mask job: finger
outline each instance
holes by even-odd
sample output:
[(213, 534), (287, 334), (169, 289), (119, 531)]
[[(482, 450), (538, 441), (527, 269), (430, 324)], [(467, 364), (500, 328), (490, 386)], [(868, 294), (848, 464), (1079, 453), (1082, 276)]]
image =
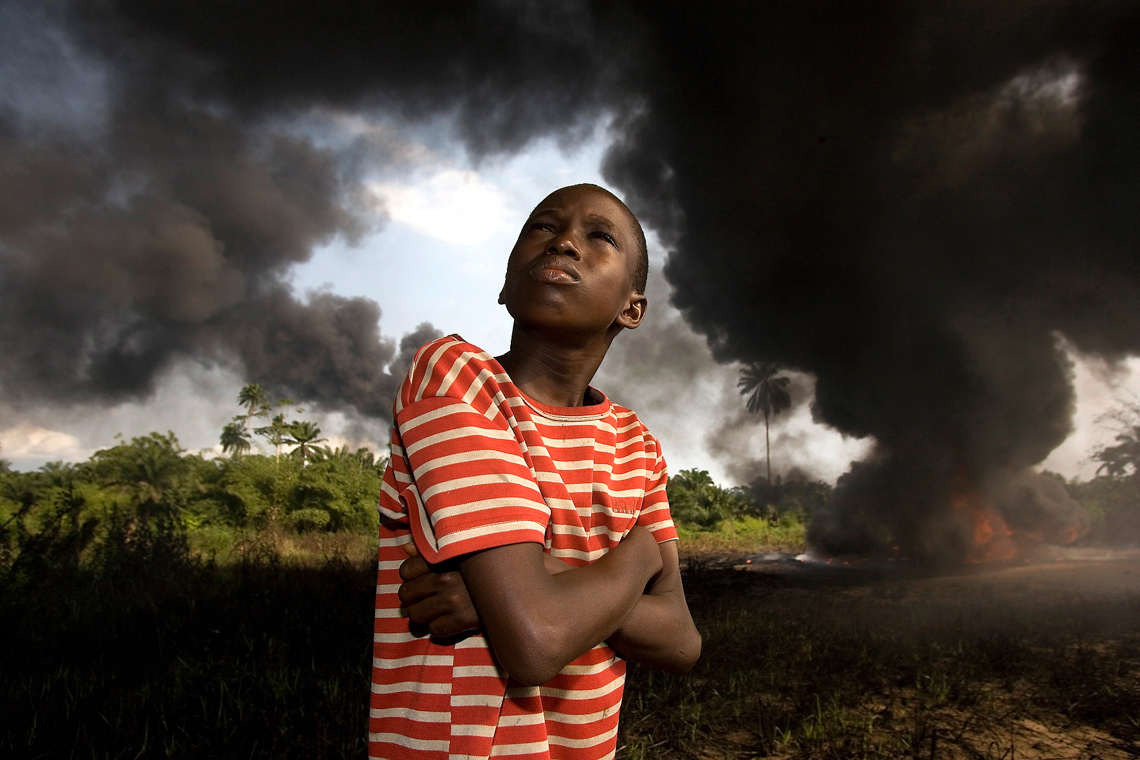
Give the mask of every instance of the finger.
[(465, 608), (450, 615), (455, 619), (461, 631), (472, 631), (481, 629), (481, 621), (476, 610), (471, 604)]
[(406, 607), (407, 616), (414, 623), (420, 625), (428, 625), (430, 631), (430, 624), (448, 612), (446, 609), (441, 609), (440, 598), (436, 595), (430, 595)]
[(429, 564), (420, 556), (414, 555), (403, 561), (399, 569), (399, 573), (402, 580), (409, 581), (430, 573), (431, 569)]
[(401, 601), (402, 606), (407, 607), (438, 593), (440, 585), (438, 577), (433, 574), (427, 574), (404, 582), (398, 590), (398, 595)]
[(410, 556), (414, 557), (419, 556), (419, 553), (413, 542), (410, 541), (402, 545), (403, 550)]
[(450, 637), (462, 632), (462, 627), (455, 620), (455, 616), (451, 615), (445, 615), (432, 620), (427, 626), (432, 637), (439, 638), (445, 638)]
[(447, 617), (450, 621), (446, 624), (454, 629), (453, 633), (481, 628), (481, 623), (478, 614), (458, 573), (449, 573), (441, 577), (439, 587), (435, 597), (434, 610), (438, 618)]
[(478, 627), (461, 616), (448, 614), (438, 617), (427, 624), (428, 629), (433, 637), (438, 638), (448, 638), (469, 631), (474, 630)]

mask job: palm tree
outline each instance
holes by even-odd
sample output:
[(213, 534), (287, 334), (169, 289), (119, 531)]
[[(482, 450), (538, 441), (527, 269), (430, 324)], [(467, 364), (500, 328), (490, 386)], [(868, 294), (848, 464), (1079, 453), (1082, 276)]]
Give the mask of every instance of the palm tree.
[(274, 445), (275, 449), (275, 461), (279, 462), (281, 446), (293, 443), (293, 441), (290, 437), (290, 423), (286, 422), (284, 414), (276, 414), (269, 425), (255, 429), (255, 433), (259, 434), (265, 437), (270, 444)]
[(91, 461), (99, 480), (129, 497), (136, 512), (136, 519), (147, 521), (153, 517), (162, 520), (173, 518), (181, 508), (181, 493), (189, 471), (188, 461), (182, 457), (183, 450), (174, 433), (165, 434), (153, 433), (132, 439), (129, 444), (122, 444), (96, 452)]
[(220, 437), (223, 453), (232, 451), (238, 457), (253, 447), (246, 428), (246, 422), (241, 417), (237, 417), (224, 427)]
[(783, 370), (778, 364), (766, 362), (754, 362), (744, 366), (738, 384), (741, 394), (748, 396), (747, 408), (750, 413), (763, 412), (765, 424), (767, 470), (767, 481), (771, 484), (770, 438), (769, 433), (770, 418), (791, 407), (791, 398), (788, 389), (790, 378), (778, 374)]
[(244, 428), (248, 431), (249, 425), (253, 417), (266, 415), (271, 407), (266, 391), (260, 384), (254, 383), (243, 386), (238, 395), (238, 404), (247, 407)]
[(298, 447), (293, 451), (301, 458), (302, 464), (306, 464), (309, 456), (319, 443), (327, 441), (327, 439), (319, 437), (321, 433), (320, 429), (315, 423), (308, 421), (299, 421), (289, 425), (289, 431), (293, 442)]
[(715, 483), (707, 471), (695, 469), (681, 471), (670, 477), (668, 485), (668, 495), (671, 513), (683, 521), (694, 523), (706, 529), (712, 529), (723, 519), (739, 517), (744, 513), (745, 505), (737, 493), (722, 488)]
[[(55, 556), (43, 556), (42, 560), (52, 563), (62, 560), (76, 567), (81, 561), (83, 550), (93, 538), (97, 518), (90, 516), (81, 521), (81, 513), (85, 512), (88, 505), (84, 492), (84, 472), (79, 465), (57, 461), (47, 463), (40, 468), (44, 488), (37, 494), (21, 484), (6, 480), (3, 495), (21, 507), (0, 526), (0, 539), (9, 523), (16, 522), (18, 533), (26, 534), (25, 521), (28, 511), (37, 500), (53, 504), (59, 524), (51, 525), (45, 514), (39, 517), (39, 536), (49, 540), (38, 545), (32, 544), (36, 551)], [(64, 519), (67, 527), (63, 528)]]

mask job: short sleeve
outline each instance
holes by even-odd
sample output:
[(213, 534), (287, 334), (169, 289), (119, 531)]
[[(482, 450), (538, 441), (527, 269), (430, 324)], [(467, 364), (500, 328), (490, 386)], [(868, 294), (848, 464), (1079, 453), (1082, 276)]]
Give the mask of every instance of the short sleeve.
[(401, 490), (400, 497), (406, 505), (417, 549), (426, 560), (434, 563), (497, 546), (531, 542), (544, 543), (550, 513), (516, 437), (505, 420), (492, 409), (486, 415), (460, 399), (432, 396), (404, 406), (396, 415), (396, 427), (412, 474), (412, 482)]
[(667, 492), (667, 468), (663, 457), (658, 453), (653, 471), (649, 480), (641, 510), (636, 524), (649, 529), (658, 543), (678, 539), (678, 535), (670, 514)]

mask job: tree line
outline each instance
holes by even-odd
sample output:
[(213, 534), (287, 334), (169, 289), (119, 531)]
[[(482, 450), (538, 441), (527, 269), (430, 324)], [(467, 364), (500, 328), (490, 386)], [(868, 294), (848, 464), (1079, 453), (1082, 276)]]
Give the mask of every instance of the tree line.
[[(241, 412), (225, 425), (220, 436), (223, 457), (185, 451), (173, 432), (143, 435), (99, 451), (82, 463), (52, 462), (33, 472), (18, 472), (0, 459), (0, 564), (9, 565), (29, 547), (43, 561), (76, 563), (109, 536), (138, 543), (158, 538), (175, 543), (197, 536), (199, 544), (218, 545), (237, 532), (273, 528), (297, 533), (350, 531), (371, 536), (376, 524), (375, 508), (386, 460), (367, 449), (331, 448), (316, 423), (290, 417), (305, 411), (288, 398), (271, 399), (259, 384), (244, 385), (237, 398)], [(674, 520), (697, 530), (714, 530), (725, 521), (759, 517), (772, 523), (805, 523), (828, 503), (833, 489), (829, 483), (808, 480), (789, 482), (771, 476), (770, 448), (767, 453), (767, 474), (744, 486), (727, 488), (717, 484), (706, 470), (681, 470), (670, 477), (668, 492)], [(1061, 481), (1093, 518), (1089, 541), (1140, 541), (1140, 398), (1122, 402), (1100, 421), (1115, 431), (1114, 441), (1094, 451), (1090, 458), (1100, 466), (1091, 481)], [(766, 428), (773, 417), (790, 407), (789, 380), (775, 364), (747, 365), (739, 383), (750, 411), (764, 414)]]
[[(299, 533), (310, 531), (352, 531), (372, 534), (376, 525), (376, 504), (386, 460), (366, 448), (328, 448), (317, 424), (306, 420), (290, 420), (283, 407), (296, 407), (289, 399), (269, 400), (259, 386), (246, 386), (239, 397), (245, 412), (226, 426), (220, 437), (227, 456), (212, 456), (186, 451), (173, 432), (149, 433), (98, 451), (83, 463), (52, 462), (33, 472), (19, 472), (0, 459), (0, 561), (10, 563), (26, 549), (34, 547), (39, 554), (55, 552), (57, 562), (78, 562), (111, 535), (125, 541), (143, 541), (161, 537), (170, 544), (196, 537), (214, 545), (237, 531), (261, 530), (272, 527)], [(270, 449), (263, 454), (253, 436), (262, 438)]]
[(830, 499), (833, 488), (827, 482), (807, 480), (783, 481), (779, 476), (773, 484), (763, 477), (759, 477), (747, 485), (727, 488), (716, 483), (708, 471), (694, 468), (677, 472), (670, 477), (667, 487), (671, 513), (676, 522), (702, 530), (716, 530), (725, 520), (738, 520), (748, 517), (760, 518), (774, 524), (806, 523), (814, 513), (822, 509)]

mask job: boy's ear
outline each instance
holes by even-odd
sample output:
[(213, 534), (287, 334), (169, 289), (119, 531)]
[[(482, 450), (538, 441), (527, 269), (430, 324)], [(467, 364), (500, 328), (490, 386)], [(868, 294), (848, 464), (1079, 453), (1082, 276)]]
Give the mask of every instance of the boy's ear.
[(634, 329), (640, 325), (644, 317), (647, 306), (647, 299), (643, 294), (633, 293), (627, 302), (626, 306), (618, 316), (615, 322), (622, 327), (628, 329)]
[(504, 288), (500, 290), (497, 301), (498, 305), (504, 305), (505, 301), (504, 302), (504, 297), (505, 285)]

